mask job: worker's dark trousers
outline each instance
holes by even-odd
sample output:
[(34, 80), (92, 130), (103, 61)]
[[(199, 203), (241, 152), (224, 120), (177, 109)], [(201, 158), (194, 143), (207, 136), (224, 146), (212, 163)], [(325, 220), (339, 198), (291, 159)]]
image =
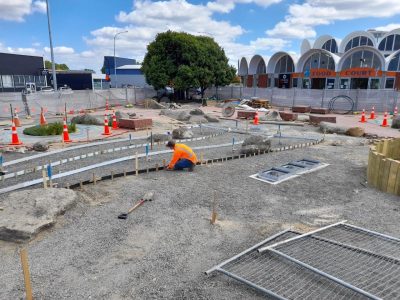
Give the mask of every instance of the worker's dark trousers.
[(191, 161), (187, 159), (181, 159), (175, 164), (174, 169), (175, 170), (181, 170), (185, 168), (189, 168), (195, 165)]

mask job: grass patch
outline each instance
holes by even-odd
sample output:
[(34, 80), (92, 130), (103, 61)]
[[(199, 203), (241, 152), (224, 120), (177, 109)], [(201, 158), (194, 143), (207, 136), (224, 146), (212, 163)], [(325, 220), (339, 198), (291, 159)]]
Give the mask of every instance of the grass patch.
[[(59, 122), (55, 122), (57, 123), (51, 123), (43, 126), (39, 125), (31, 127), (25, 128), (23, 131), (24, 134), (34, 136), (46, 136), (61, 135), (63, 131), (63, 123)], [(73, 123), (70, 125), (68, 125), (68, 129), (69, 133), (77, 132), (76, 131), (76, 125), (77, 124)]]

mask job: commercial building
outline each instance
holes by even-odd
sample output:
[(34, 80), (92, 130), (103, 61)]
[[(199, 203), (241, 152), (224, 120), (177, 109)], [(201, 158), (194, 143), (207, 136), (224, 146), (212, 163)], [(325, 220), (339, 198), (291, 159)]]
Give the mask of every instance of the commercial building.
[(269, 87), (282, 88), (325, 89), (392, 89), (400, 90), (400, 28), (389, 32), (371, 30), (365, 31), (356, 31), (349, 34), (339, 43), (336, 39), (329, 35), (324, 35), (318, 38), (312, 45), (307, 39), (303, 41), (301, 47), (301, 56), (298, 58), (287, 52), (281, 51), (274, 54), (269, 59), (260, 55), (255, 55), (250, 58), (242, 57), (239, 62), (238, 72), (244, 86), (265, 88)]
[(115, 57), (115, 64), (113, 56), (105, 56), (103, 65), (105, 74), (109, 78), (111, 87), (137, 86), (142, 87), (146, 85), (145, 77), (141, 70), (141, 65), (134, 59)]
[(27, 83), (34, 83), (38, 87), (42, 87), (47, 85), (46, 78), (43, 74), (44, 66), (44, 62), (43, 57), (39, 56), (24, 55), (5, 53), (0, 53), (0, 92), (18, 92), (24, 90)]

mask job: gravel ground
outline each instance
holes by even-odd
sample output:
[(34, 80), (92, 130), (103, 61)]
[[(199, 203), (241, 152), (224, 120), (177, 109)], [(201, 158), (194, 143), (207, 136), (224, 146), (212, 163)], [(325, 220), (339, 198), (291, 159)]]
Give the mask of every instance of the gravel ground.
[[(77, 206), (58, 219), (58, 224), (27, 245), (29, 253), (33, 289), (37, 299), (264, 299), (263, 295), (222, 275), (206, 277), (203, 271), (240, 252), (270, 235), (288, 227), (303, 231), (329, 224), (345, 219), (351, 223), (398, 237), (400, 203), (397, 196), (386, 194), (365, 186), (368, 147), (362, 145), (364, 140), (341, 137), (338, 146), (331, 146), (331, 141), (339, 138), (330, 135), (326, 143), (308, 148), (259, 156), (200, 167), (194, 172), (160, 172), (102, 182), (95, 186), (85, 186), (85, 191), (80, 193), (81, 199)], [(21, 246), (2, 242), (0, 246), (0, 299), (19, 299), (23, 297), (23, 282), (17, 249)], [(278, 166), (293, 160), (305, 157), (314, 158), (331, 165), (323, 169), (273, 186), (248, 177), (266, 167)], [(146, 203), (124, 220), (117, 219), (118, 214), (126, 210), (147, 191), (155, 191), (156, 199), (152, 202)], [(218, 223), (210, 226), (211, 204), (215, 190), (217, 202)]]

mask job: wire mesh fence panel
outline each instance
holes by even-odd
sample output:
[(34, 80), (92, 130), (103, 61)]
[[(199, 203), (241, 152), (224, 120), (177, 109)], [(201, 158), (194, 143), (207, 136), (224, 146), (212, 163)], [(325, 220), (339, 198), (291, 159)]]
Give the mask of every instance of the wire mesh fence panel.
[(293, 106), (294, 96), (294, 90), (292, 89), (282, 89), (274, 88), (271, 93), (271, 98), (270, 100), (273, 105), (287, 107)]
[(319, 239), (312, 236), (305, 236), (305, 237), (276, 246), (275, 250), (330, 275), (335, 277), (369, 293), (383, 299), (400, 299), (400, 265), (397, 261), (377, 256), (359, 249), (346, 247), (342, 245)]
[[(284, 299), (368, 299), (364, 296), (359, 294), (328, 279), (324, 278), (313, 272), (269, 252), (259, 253), (257, 251), (258, 247), (221, 266), (220, 270), (225, 274), (240, 280), (250, 282), (252, 286), (261, 290), (266, 290)], [(260, 247), (267, 246), (293, 237), (299, 234), (293, 232), (287, 232), (259, 246)]]
[(374, 234), (349, 226), (345, 224), (341, 224), (334, 227), (332, 227), (320, 232), (313, 236), (320, 237), (339, 242), (344, 244), (363, 249), (384, 257), (391, 257), (400, 261), (400, 241), (393, 239), (388, 238), (378, 235)]

